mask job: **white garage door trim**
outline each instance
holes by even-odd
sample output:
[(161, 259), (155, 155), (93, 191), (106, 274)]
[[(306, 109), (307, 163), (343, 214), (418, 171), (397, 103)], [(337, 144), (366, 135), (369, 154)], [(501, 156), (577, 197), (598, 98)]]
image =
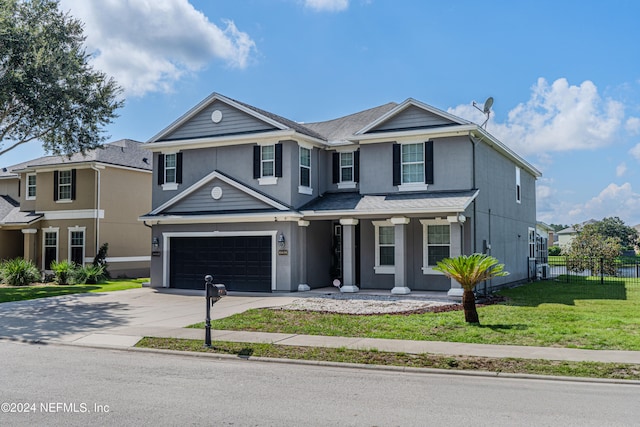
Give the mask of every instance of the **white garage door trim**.
[(238, 231), (190, 232), (166, 232), (162, 233), (163, 241), (163, 272), (162, 287), (168, 288), (170, 284), (170, 246), (171, 238), (176, 237), (236, 237), (243, 236), (248, 237), (271, 236), (271, 262), (272, 266), (271, 277), (271, 290), (276, 291), (276, 243), (277, 230), (270, 231)]

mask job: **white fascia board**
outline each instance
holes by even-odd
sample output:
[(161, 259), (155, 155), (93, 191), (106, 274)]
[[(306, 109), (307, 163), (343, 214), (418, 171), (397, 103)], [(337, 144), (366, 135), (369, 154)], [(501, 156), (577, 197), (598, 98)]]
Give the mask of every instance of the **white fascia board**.
[(360, 144), (375, 143), (394, 141), (405, 139), (428, 138), (438, 138), (460, 136), (468, 135), (472, 131), (474, 130), (479, 126), (471, 124), (472, 125), (462, 125), (439, 127), (427, 129), (418, 129), (402, 131), (387, 132), (364, 135), (360, 135), (353, 140), (357, 140)]
[(46, 172), (51, 172), (56, 170), (81, 169), (89, 169), (97, 163), (94, 160), (86, 162), (68, 163), (59, 163), (37, 166), (39, 165), (30, 166), (20, 170), (16, 170), (13, 172), (23, 173)]
[(36, 213), (44, 215), (42, 219), (51, 221), (52, 220), (61, 220), (84, 219), (104, 219), (105, 210), (99, 209), (101, 210), (91, 209), (85, 209), (81, 210), (68, 210), (46, 211), (39, 211)]
[(296, 212), (276, 213), (266, 213), (263, 212), (254, 214), (248, 213), (220, 215), (170, 215), (158, 217), (159, 216), (142, 216), (138, 218), (138, 221), (147, 223), (151, 225), (162, 224), (194, 224), (217, 223), (237, 223), (260, 222), (296, 222), (302, 218), (302, 214)]
[(327, 145), (326, 141), (301, 134), (292, 129), (282, 130), (251, 134), (231, 135), (191, 139), (187, 139), (158, 142), (148, 142), (144, 144), (144, 148), (152, 152), (162, 152), (171, 149), (181, 150), (228, 146), (244, 144), (254, 144), (259, 141), (265, 144), (274, 144), (283, 140), (304, 141), (308, 142), (315, 146), (326, 147)]
[(410, 106), (415, 106), (424, 110), (452, 121), (461, 125), (470, 124), (472, 123), (446, 112), (411, 98), (409, 98), (388, 112), (355, 133), (355, 135), (361, 135), (365, 133), (398, 114)]
[(531, 174), (538, 178), (542, 176), (542, 173), (507, 146), (485, 130), (478, 126), (472, 131), (472, 135), (487, 143), (492, 147), (496, 148), (500, 152), (515, 161), (520, 166), (525, 169)]
[(438, 208), (432, 208), (426, 209), (420, 208), (399, 210), (395, 209), (368, 211), (338, 210), (334, 211), (301, 211), (301, 213), (305, 219), (310, 218), (324, 218), (340, 216), (362, 218), (367, 217), (401, 215), (418, 214), (431, 214), (462, 213), (466, 210), (466, 206), (459, 206), (448, 209)]
[(288, 207), (253, 190), (231, 179), (230, 179), (216, 171), (214, 171), (163, 204), (150, 212), (151, 215), (156, 215), (184, 198), (214, 179), (219, 179), (239, 190), (279, 210), (284, 211), (289, 210)]

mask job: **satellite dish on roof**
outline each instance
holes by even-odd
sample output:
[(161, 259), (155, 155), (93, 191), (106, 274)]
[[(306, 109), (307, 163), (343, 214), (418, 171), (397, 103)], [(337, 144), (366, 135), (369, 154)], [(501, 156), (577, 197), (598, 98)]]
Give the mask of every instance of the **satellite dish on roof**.
[(473, 106), (487, 116), (485, 120), (480, 126), (485, 128), (486, 130), (486, 125), (489, 119), (490, 115), (491, 108), (494, 102), (494, 98), (490, 96), (485, 101), (482, 109), (479, 108), (475, 101), (471, 103)]

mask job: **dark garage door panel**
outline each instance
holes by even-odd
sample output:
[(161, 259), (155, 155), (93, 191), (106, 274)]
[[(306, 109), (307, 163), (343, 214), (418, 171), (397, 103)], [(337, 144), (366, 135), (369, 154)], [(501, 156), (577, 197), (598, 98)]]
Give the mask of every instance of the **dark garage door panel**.
[(232, 236), (228, 237), (172, 237), (170, 245), (170, 286), (174, 288), (191, 289), (204, 289), (204, 275), (211, 274), (214, 278), (214, 283), (223, 283), (229, 291), (249, 291), (270, 292), (272, 277), (272, 236)]

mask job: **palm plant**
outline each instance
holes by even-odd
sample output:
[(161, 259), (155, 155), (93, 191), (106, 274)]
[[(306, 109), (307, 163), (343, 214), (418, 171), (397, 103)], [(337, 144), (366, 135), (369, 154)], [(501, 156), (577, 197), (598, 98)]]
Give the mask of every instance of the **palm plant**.
[(492, 256), (476, 253), (471, 255), (461, 255), (455, 258), (447, 258), (438, 262), (434, 269), (443, 273), (446, 277), (456, 280), (462, 287), (464, 291), (462, 300), (465, 319), (466, 323), (480, 323), (475, 302), (475, 297), (473, 290), (476, 285), (482, 282), (497, 277), (506, 276), (510, 273), (504, 271), (504, 264), (499, 264), (498, 260)]

